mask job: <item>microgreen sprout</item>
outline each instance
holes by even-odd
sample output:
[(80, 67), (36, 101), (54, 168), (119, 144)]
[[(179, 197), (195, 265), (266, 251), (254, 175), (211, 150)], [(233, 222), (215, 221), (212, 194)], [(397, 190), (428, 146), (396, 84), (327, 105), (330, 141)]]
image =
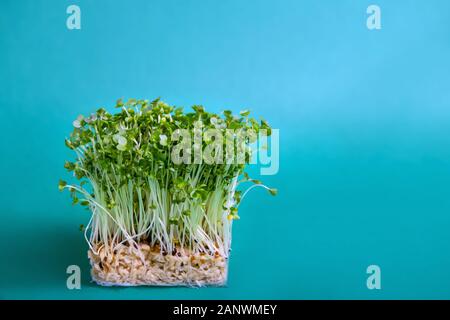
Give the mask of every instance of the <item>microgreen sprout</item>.
[[(64, 167), (79, 180), (80, 184), (69, 184), (61, 180), (59, 184), (59, 190), (68, 189), (74, 203), (85, 206), (92, 211), (91, 221), (83, 229), (92, 251), (101, 246), (110, 250), (123, 243), (134, 246), (140, 243), (147, 243), (152, 247), (158, 247), (165, 252), (172, 252), (177, 246), (198, 253), (219, 254), (226, 257), (230, 249), (232, 220), (238, 219), (238, 205), (251, 189), (262, 186), (275, 196), (276, 190), (265, 186), (258, 180), (252, 179), (243, 171), (251, 156), (248, 147), (255, 139), (255, 135), (263, 133), (270, 136), (270, 127), (265, 120), (259, 121), (249, 117), (250, 111), (244, 110), (238, 116), (227, 110), (220, 114), (209, 113), (201, 106), (192, 106), (193, 112), (184, 112), (182, 108), (171, 106), (157, 99), (153, 101), (131, 99), (125, 102), (121, 99), (115, 104), (118, 111), (112, 114), (101, 108), (88, 117), (78, 116), (73, 123), (74, 130), (64, 144), (76, 153), (76, 161), (66, 161)], [(220, 160), (220, 155), (227, 159), (211, 163), (204, 161), (190, 162), (197, 152), (211, 150), (212, 160)], [(243, 162), (234, 161), (228, 154), (229, 150), (244, 151)], [(184, 161), (178, 162), (173, 161), (173, 155), (181, 144)], [(252, 182), (252, 186), (242, 193), (237, 187), (244, 182)], [(179, 139), (178, 134), (183, 129), (192, 133), (188, 138)], [(218, 148), (211, 148), (211, 143), (228, 151), (220, 153)], [(221, 137), (232, 138), (232, 147)], [(210, 129), (218, 130), (221, 135), (210, 133)]]

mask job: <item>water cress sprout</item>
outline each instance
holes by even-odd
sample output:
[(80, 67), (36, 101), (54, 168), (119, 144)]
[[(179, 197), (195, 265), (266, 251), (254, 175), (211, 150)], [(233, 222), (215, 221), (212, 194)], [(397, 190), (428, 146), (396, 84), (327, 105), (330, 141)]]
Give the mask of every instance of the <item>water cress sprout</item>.
[[(239, 218), (238, 206), (250, 190), (256, 187), (264, 187), (274, 196), (278, 191), (264, 186), (261, 181), (252, 179), (243, 171), (250, 158), (249, 145), (255, 141), (258, 134), (271, 135), (270, 127), (265, 120), (259, 121), (249, 117), (251, 111), (245, 110), (236, 115), (227, 109), (221, 114), (208, 113), (203, 106), (195, 105), (192, 112), (184, 112), (182, 108), (171, 106), (158, 99), (152, 101), (140, 99), (119, 99), (116, 103), (117, 113), (110, 113), (102, 107), (86, 118), (80, 115), (73, 123), (73, 131), (65, 141), (66, 146), (76, 153), (76, 161), (65, 161), (64, 167), (81, 183), (71, 185), (60, 179), (58, 189), (69, 189), (73, 203), (85, 206), (92, 211), (91, 221), (84, 228), (85, 235), (93, 252), (100, 246), (111, 250), (125, 242), (132, 246), (146, 242), (152, 247), (159, 247), (161, 251), (172, 252), (177, 246), (188, 249), (192, 252), (218, 253), (226, 258), (230, 249), (232, 221)], [(174, 149), (181, 143), (188, 144), (188, 149), (184, 148), (183, 160), (192, 158), (192, 162), (187, 161), (173, 162)], [(196, 161), (195, 155), (199, 152), (209, 151), (214, 162)], [(245, 150), (244, 162), (233, 161), (229, 151)], [(236, 189), (243, 182), (254, 183), (244, 193)], [(183, 130), (189, 133), (181, 139), (175, 138)], [(222, 146), (224, 151), (218, 155), (218, 151)], [(221, 155), (226, 159), (219, 162)]]

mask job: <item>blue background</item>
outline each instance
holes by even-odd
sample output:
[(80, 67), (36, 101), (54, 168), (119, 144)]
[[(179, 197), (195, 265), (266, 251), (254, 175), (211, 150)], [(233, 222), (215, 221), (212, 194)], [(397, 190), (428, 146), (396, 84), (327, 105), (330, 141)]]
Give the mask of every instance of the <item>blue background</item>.
[[(382, 30), (372, 32), (366, 28), (366, 8), (372, 1), (343, 0), (273, 1), (105, 1), (0, 0), (0, 175), (0, 298), (48, 298), (239, 299), (243, 298), (334, 299), (450, 298), (450, 36), (450, 1), (373, 1), (382, 9)], [(86, 244), (78, 227), (88, 221), (89, 214), (80, 207), (71, 206), (68, 194), (58, 192), (58, 178), (69, 178), (62, 164), (73, 155), (63, 146), (74, 118), (81, 113), (86, 114), (101, 106), (111, 107), (118, 97), (154, 98), (159, 96), (170, 104), (183, 105), (202, 104), (211, 110), (250, 108), (256, 116), (264, 116), (281, 134), (280, 172), (276, 175), (263, 177), (266, 183), (279, 189), (279, 196), (274, 198), (259, 190), (250, 195), (241, 207), (241, 219), (235, 224), (229, 283), (227, 288), (102, 288), (90, 283)], [(82, 290), (66, 290), (66, 267), (72, 263), (82, 266)], [(81, 6), (82, 30), (66, 29), (66, 9), (71, 3)], [(366, 268), (371, 264), (380, 265), (382, 273), (382, 290), (368, 290)]]

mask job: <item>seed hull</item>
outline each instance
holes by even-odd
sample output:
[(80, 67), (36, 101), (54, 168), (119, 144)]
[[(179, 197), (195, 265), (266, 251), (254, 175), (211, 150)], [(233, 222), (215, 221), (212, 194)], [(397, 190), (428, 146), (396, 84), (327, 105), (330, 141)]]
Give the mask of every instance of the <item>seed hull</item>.
[(138, 244), (138, 247), (131, 247), (127, 245), (121, 245), (109, 250), (104, 246), (98, 246), (98, 255), (91, 250), (88, 251), (88, 255), (91, 265), (91, 274), (93, 281), (100, 285), (109, 286), (221, 286), (226, 284), (228, 267), (228, 259), (218, 254), (213, 255), (202, 253), (194, 253), (178, 248), (171, 254), (162, 253), (159, 247), (151, 247), (146, 244)]

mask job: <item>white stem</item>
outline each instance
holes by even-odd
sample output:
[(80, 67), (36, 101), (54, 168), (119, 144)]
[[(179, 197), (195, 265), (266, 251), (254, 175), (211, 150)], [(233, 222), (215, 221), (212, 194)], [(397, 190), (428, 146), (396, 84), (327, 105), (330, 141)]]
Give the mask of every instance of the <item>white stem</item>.
[[(242, 203), (242, 201), (250, 190), (255, 189), (253, 188), (261, 187), (267, 190), (271, 190), (270, 188), (262, 184), (256, 184), (252, 186), (247, 189), (244, 193), (241, 198), (241, 202), (240, 203)], [(237, 205), (239, 206), (241, 204)]]

